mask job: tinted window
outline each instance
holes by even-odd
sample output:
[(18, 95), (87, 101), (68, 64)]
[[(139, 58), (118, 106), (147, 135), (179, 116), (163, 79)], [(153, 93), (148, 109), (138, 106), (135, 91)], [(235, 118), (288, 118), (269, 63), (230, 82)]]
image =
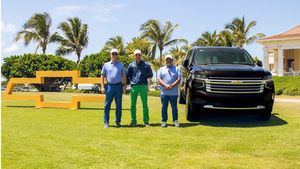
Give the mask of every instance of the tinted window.
[(254, 64), (252, 59), (250, 55), (244, 49), (228, 48), (200, 48), (195, 50), (194, 59), (195, 64), (198, 65), (217, 64), (237, 64), (248, 65), (252, 65)]

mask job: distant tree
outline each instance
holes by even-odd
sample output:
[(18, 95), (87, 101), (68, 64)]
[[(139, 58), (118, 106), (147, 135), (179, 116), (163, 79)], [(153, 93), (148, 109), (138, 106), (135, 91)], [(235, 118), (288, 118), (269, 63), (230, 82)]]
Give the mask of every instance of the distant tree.
[(225, 25), (225, 29), (229, 30), (232, 35), (234, 46), (240, 47), (244, 47), (245, 43), (247, 45), (253, 42), (258, 39), (263, 38), (265, 35), (262, 33), (258, 33), (252, 36), (249, 36), (250, 30), (257, 24), (256, 21), (251, 21), (248, 25), (245, 21), (245, 17), (241, 17), (243, 18), (234, 18), (231, 23), (229, 23)]
[(119, 50), (119, 54), (124, 55), (125, 53), (125, 44), (123, 38), (121, 36), (117, 35), (117, 36), (109, 38), (110, 39), (106, 42), (104, 47), (102, 51), (105, 52), (109, 51), (114, 48), (118, 49)]
[[(76, 63), (70, 60), (63, 58), (59, 56), (39, 54), (26, 54), (22, 55), (18, 55), (7, 57), (3, 59), (3, 63), (1, 67), (1, 72), (2, 76), (9, 80), (9, 79), (13, 77), (32, 78), (36, 76), (36, 71), (57, 70), (74, 70), (76, 67)], [(45, 78), (45, 83), (41, 85), (34, 85), (41, 91), (60, 91), (60, 86), (66, 84), (72, 80), (69, 78)]]
[(144, 60), (149, 61), (153, 59), (154, 59), (152, 53), (151, 49), (152, 45), (151, 42), (146, 39), (147, 38), (134, 37), (128, 44), (127, 42), (126, 50), (126, 54), (130, 55), (134, 53), (134, 50), (139, 49), (141, 50), (142, 54), (143, 61)]
[(45, 12), (46, 13), (37, 13), (32, 16), (29, 20), (27, 20), (23, 26), (23, 30), (22, 30), (16, 33), (15, 41), (19, 41), (19, 40), (23, 39), (24, 41), (25, 46), (29, 45), (30, 42), (35, 42), (38, 44), (36, 48), (35, 53), (37, 52), (37, 51), (41, 46), (43, 54), (45, 54), (50, 39), (52, 35), (50, 35), (50, 27), (52, 23), (52, 22), (51, 18), (49, 14)]
[(259, 60), (260, 59), (256, 56), (252, 57), (253, 59), (255, 64), (257, 64)]
[(219, 39), (218, 35), (217, 34), (215, 30), (213, 33), (211, 33), (207, 31), (207, 32), (202, 33), (201, 37), (196, 40), (196, 42), (194, 42), (193, 46), (220, 46)]
[[(109, 61), (110, 59), (110, 55), (108, 51), (102, 51), (102, 52), (86, 55), (79, 65), (79, 69), (81, 72), (81, 76), (86, 77), (100, 77), (101, 75), (101, 70), (104, 63)], [(129, 63), (133, 62), (133, 58), (126, 55), (120, 55), (119, 54), (118, 59), (125, 67), (128, 67)]]
[(186, 43), (187, 43), (187, 40), (183, 39), (172, 39), (172, 35), (174, 31), (178, 26), (176, 23), (175, 25), (170, 22), (169, 21), (164, 24), (166, 25), (162, 25), (158, 20), (151, 19), (146, 22), (147, 23), (142, 24), (140, 29), (141, 31), (141, 37), (143, 38), (147, 38), (152, 44), (152, 54), (155, 55), (156, 47), (158, 47), (160, 54), (159, 59), (160, 57), (160, 67), (162, 64), (162, 59), (163, 53), (162, 53), (164, 48), (169, 46), (174, 45), (181, 42)]
[(82, 50), (87, 47), (88, 43), (88, 25), (86, 24), (82, 24), (82, 21), (77, 17), (73, 18), (70, 18), (66, 21), (61, 23), (58, 27), (63, 33), (63, 36), (58, 34), (57, 31), (50, 39), (50, 41), (59, 43), (60, 45), (56, 51), (57, 56), (58, 55), (67, 55), (73, 52), (75, 52), (77, 56), (77, 65), (79, 64), (81, 56)]
[(177, 65), (181, 63), (182, 61), (182, 60), (186, 54), (187, 50), (186, 51), (186, 46), (178, 47), (177, 45), (176, 47), (172, 47), (169, 51), (171, 55), (172, 55), (175, 60), (175, 64)]
[(157, 83), (158, 70), (160, 69), (161, 65), (160, 64), (160, 60), (158, 59), (154, 59), (149, 62), (150, 63), (152, 68), (155, 72), (156, 78), (155, 76), (155, 80)]
[(228, 30), (225, 30), (221, 31), (218, 35), (218, 37), (219, 45), (222, 46), (232, 47), (233, 45), (233, 35)]

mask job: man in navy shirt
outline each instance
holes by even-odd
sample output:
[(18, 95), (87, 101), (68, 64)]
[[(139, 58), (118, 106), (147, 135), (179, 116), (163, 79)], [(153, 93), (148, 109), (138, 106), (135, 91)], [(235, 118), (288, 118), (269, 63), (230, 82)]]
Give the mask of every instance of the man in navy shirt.
[[(113, 99), (115, 99), (116, 107), (116, 127), (120, 127), (121, 118), (122, 112), (122, 92), (126, 92), (126, 70), (122, 63), (121, 64), (118, 60), (117, 62), (118, 54), (118, 50), (113, 48), (110, 52), (111, 56), (111, 61), (108, 62), (104, 64), (101, 73), (101, 89), (104, 89), (104, 83), (106, 79), (107, 84), (105, 88), (106, 98), (105, 98), (104, 119), (104, 128), (108, 128), (109, 126), (109, 114), (111, 106)], [(122, 84), (123, 81), (123, 86)]]
[(171, 55), (168, 55), (165, 57), (166, 61), (166, 66), (161, 67), (159, 71), (158, 77), (158, 81), (161, 85), (161, 93), (162, 113), (162, 127), (167, 127), (168, 113), (167, 111), (169, 102), (170, 102), (172, 108), (172, 112), (173, 120), (175, 127), (179, 127), (178, 118), (177, 97), (178, 99), (178, 87), (181, 79), (181, 75), (180, 71), (177, 67), (173, 65), (173, 59)]
[(131, 63), (130, 63), (127, 69), (127, 77), (130, 81), (131, 87), (131, 121), (130, 125), (134, 127), (137, 123), (136, 116), (136, 105), (137, 97), (140, 93), (141, 101), (142, 99), (143, 113), (143, 119), (145, 126), (149, 126), (149, 112), (147, 102), (148, 83), (148, 79), (153, 77), (152, 69), (151, 69), (150, 65), (142, 60), (141, 56), (141, 52), (140, 50), (136, 50), (134, 51), (135, 61)]

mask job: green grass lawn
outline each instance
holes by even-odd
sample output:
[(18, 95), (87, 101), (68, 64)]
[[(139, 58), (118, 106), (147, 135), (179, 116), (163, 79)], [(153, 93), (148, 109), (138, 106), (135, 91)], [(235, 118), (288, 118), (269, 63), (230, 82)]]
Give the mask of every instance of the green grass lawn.
[[(199, 123), (190, 123), (185, 120), (184, 106), (179, 104), (179, 120), (182, 126), (178, 129), (171, 125), (166, 128), (160, 128), (160, 111), (161, 105), (158, 97), (149, 97), (150, 120), (151, 126), (147, 128), (141, 126), (133, 128), (129, 127), (130, 119), (130, 100), (128, 96), (123, 97), (123, 114), (122, 123), (125, 127), (119, 128), (114, 128), (114, 110), (111, 114), (111, 126), (108, 130), (103, 128), (103, 103), (83, 103), (81, 110), (55, 109), (49, 108), (35, 109), (32, 101), (12, 101), (2, 100), (2, 168), (61, 168), (65, 169), (76, 168), (205, 168), (263, 168), (300, 168), (300, 104), (275, 103), (273, 114), (269, 122), (256, 121), (251, 115), (242, 116), (236, 115), (226, 115), (219, 113), (208, 116)], [(70, 100), (71, 94), (64, 93), (46, 94), (46, 100)], [(138, 122), (142, 124), (141, 104), (139, 99), (138, 106)]]

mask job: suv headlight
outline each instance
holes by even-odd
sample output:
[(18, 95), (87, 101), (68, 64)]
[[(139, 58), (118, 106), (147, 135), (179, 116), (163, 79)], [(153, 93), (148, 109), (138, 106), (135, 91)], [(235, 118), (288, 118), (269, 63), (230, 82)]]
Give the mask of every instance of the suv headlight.
[(204, 79), (208, 78), (207, 77), (206, 75), (200, 74), (193, 74), (193, 84), (192, 84), (195, 89), (201, 89), (205, 87), (205, 83)]
[(272, 76), (273, 75), (266, 75), (264, 79), (265, 81), (265, 87), (269, 89), (272, 89), (274, 86), (274, 82)]
[(206, 75), (202, 74), (193, 74), (193, 79), (200, 80), (206, 79), (208, 77)]

